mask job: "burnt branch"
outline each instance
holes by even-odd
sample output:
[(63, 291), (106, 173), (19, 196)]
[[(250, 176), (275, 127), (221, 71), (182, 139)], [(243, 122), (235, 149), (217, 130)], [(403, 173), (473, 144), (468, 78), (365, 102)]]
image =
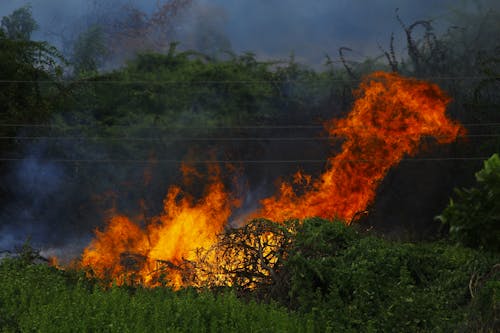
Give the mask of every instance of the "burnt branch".
[(342, 63), (347, 72), (352, 79), (356, 79), (357, 78), (348, 64), (344, 56), (344, 51), (348, 51), (352, 52), (352, 49), (347, 47), (340, 47), (338, 51), (339, 52), (339, 56)]
[(383, 53), (387, 60), (389, 65), (390, 65), (392, 72), (398, 72), (398, 62), (396, 58), (394, 47), (394, 33), (391, 33), (389, 52), (382, 48), (382, 47), (379, 43), (378, 47)]

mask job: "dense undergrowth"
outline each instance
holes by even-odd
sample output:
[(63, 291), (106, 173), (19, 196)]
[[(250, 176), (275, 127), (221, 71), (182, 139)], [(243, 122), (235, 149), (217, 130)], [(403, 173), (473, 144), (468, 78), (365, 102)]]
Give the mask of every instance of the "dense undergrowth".
[(58, 332), (77, 331), (147, 332), (180, 331), (202, 331), (345, 332), (439, 332), (464, 331), (493, 332), (498, 326), (498, 313), (500, 286), (499, 255), (443, 242), (413, 244), (390, 241), (359, 231), (355, 227), (319, 219), (307, 219), (300, 224), (285, 260), (275, 270), (281, 274), (280, 285), (262, 284), (267, 293), (259, 293), (259, 285), (255, 290), (221, 289), (188, 289), (176, 291), (163, 287), (149, 289), (138, 286), (119, 286), (105, 287), (96, 280), (88, 279), (82, 271), (62, 271), (42, 263), (36, 264), (27, 256), (3, 259), (0, 265), (0, 326), (3, 332), (30, 331)]
[(207, 292), (199, 293), (193, 290), (174, 292), (167, 288), (147, 289), (131, 289), (116, 287), (106, 290), (81, 278), (75, 279), (66, 273), (44, 265), (32, 265), (22, 266), (15, 260), (5, 260), (1, 265), (2, 289), (0, 293), (0, 331), (5, 332), (29, 331), (52, 332), (155, 332), (188, 331), (196, 332), (213, 331), (237, 332), (246, 331), (265, 331), (288, 332), (296, 329), (304, 331), (309, 327), (313, 328), (315, 324), (309, 317), (290, 314), (284, 309), (274, 305), (267, 305), (241, 301), (230, 292), (218, 295)]

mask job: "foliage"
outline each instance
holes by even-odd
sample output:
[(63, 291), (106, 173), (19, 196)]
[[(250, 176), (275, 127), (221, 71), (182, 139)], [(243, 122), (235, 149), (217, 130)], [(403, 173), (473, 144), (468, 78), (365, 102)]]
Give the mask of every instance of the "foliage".
[(500, 208), (500, 159), (498, 154), (494, 154), (492, 157), (484, 162), (484, 168), (476, 173), (477, 187), (469, 189), (455, 189), (456, 198), (452, 199), (441, 215), (436, 218), (450, 227), (450, 239), (467, 246), (495, 251), (500, 251)]
[[(379, 331), (417, 332), (424, 331), (451, 331), (472, 325), (484, 329), (492, 325), (497, 317), (498, 300), (494, 300), (499, 291), (492, 268), (499, 258), (460, 247), (449, 246), (441, 243), (425, 244), (416, 244), (389, 242), (377, 237), (362, 234), (354, 228), (338, 222), (331, 223), (323, 220), (311, 219), (304, 222), (298, 233), (286, 265), (290, 273), (289, 306), (314, 315), (319, 321), (340, 331), (366, 332)], [(483, 322), (473, 318), (472, 311), (468, 307), (471, 302), (471, 295), (468, 288), (472, 274), (480, 277), (484, 284), (474, 292), (483, 294), (480, 303), (484, 305), (482, 318)]]
[(115, 287), (106, 290), (85, 281), (81, 276), (77, 279), (71, 278), (73, 273), (61, 271), (45, 265), (18, 266), (18, 259), (4, 259), (0, 264), (0, 279), (2, 283), (0, 290), (0, 327), (2, 332), (30, 331), (55, 332), (81, 332), (96, 331), (119, 332), (166, 332), (175, 331), (214, 332), (271, 331), (275, 332), (312, 331), (318, 325), (307, 316), (288, 313), (285, 309), (272, 304), (259, 304), (254, 301), (244, 302), (238, 299), (229, 291), (218, 295), (207, 292), (197, 292), (193, 290), (174, 292), (167, 288), (147, 289), (131, 289)]
[[(255, 130), (261, 126), (274, 126), (280, 123), (291, 124), (295, 123), (302, 124), (302, 118), (319, 117), (322, 112), (331, 112), (327, 108), (329, 92), (334, 88), (329, 76), (309, 71), (290, 63), (275, 69), (275, 63), (257, 61), (254, 54), (235, 55), (229, 60), (215, 60), (195, 52), (179, 52), (176, 44), (172, 44), (167, 54), (148, 53), (140, 54), (125, 66), (108, 73), (94, 75), (90, 72), (68, 86), (68, 92), (61, 108), (62, 112), (53, 117), (54, 130), (50, 132), (49, 136), (81, 136), (83, 141), (72, 141), (70, 153), (63, 141), (54, 141), (46, 144), (59, 159), (71, 153), (71, 158), (93, 159), (92, 153), (105, 155), (112, 159), (148, 160), (153, 156), (158, 157), (163, 156), (173, 160), (184, 160), (188, 154), (195, 155), (197, 160), (220, 159), (252, 159), (256, 152), (264, 152), (274, 146), (283, 147), (283, 142), (245, 139), (257, 136), (280, 136), (280, 131), (290, 136), (286, 129)], [(95, 179), (95, 172), (91, 172), (87, 181), (83, 170), (81, 183), (88, 183)], [(172, 170), (162, 170), (163, 174), (176, 174), (175, 165), (170, 165)], [(221, 138), (241, 138), (234, 140), (221, 140)]]
[(362, 232), (353, 226), (347, 226), (341, 221), (332, 222), (312, 217), (303, 221), (290, 221), (281, 226), (265, 220), (254, 220), (244, 227), (228, 231), (208, 255), (217, 255), (218, 267), (207, 266), (201, 261), (183, 268), (187, 273), (198, 274), (198, 286), (216, 291), (223, 285), (233, 287), (239, 295), (264, 301), (275, 300), (291, 309), (314, 317), (322, 329), (335, 328), (335, 331), (350, 332), (392, 331), (407, 332), (434, 331), (443, 332), (472, 328), (476, 331), (487, 331), (498, 322), (498, 256), (440, 242), (418, 244), (391, 242)]
[[(498, 155), (494, 155), (476, 176), (477, 188), (457, 190), (457, 195), (440, 217), (450, 228), (450, 236), (460, 244), (453, 246), (444, 243), (416, 244), (390, 242), (361, 232), (342, 223), (313, 219), (281, 225), (259, 220), (221, 236), (220, 251), (233, 266), (218, 267), (230, 276), (235, 293), (267, 301), (276, 300), (289, 309), (273, 304), (245, 303), (224, 288), (221, 293), (114, 287), (106, 291), (77, 271), (64, 271), (34, 263), (39, 256), (26, 245), (18, 258), (3, 259), (0, 263), (0, 328), (5, 331), (39, 330), (44, 331), (320, 331), (493, 331), (498, 323), (498, 252), (486, 253), (485, 249), (498, 251), (498, 228), (500, 184)], [(292, 55), (288, 62), (262, 62), (253, 53), (230, 54), (222, 60), (191, 51), (179, 52), (176, 43), (171, 43), (175, 18), (191, 1), (162, 1), (152, 16), (133, 9), (113, 42), (105, 45), (99, 28), (92, 28), (81, 35), (74, 49), (75, 80), (65, 86), (57, 82), (61, 77), (64, 61), (57, 50), (46, 43), (28, 40), (36, 26), (28, 6), (3, 19), (0, 34), (0, 78), (7, 78), (0, 85), (0, 122), (4, 124), (53, 122), (53, 137), (78, 137), (81, 144), (50, 144), (53, 152), (76, 159), (108, 158), (147, 160), (152, 156), (183, 156), (192, 149), (199, 160), (213, 150), (222, 155), (244, 159), (250, 151), (269, 152), (273, 142), (235, 144), (217, 141), (230, 127), (238, 128), (229, 134), (243, 138), (255, 136), (255, 132), (241, 130), (240, 126), (276, 126), (269, 133), (278, 138), (285, 132), (278, 129), (283, 124), (307, 125), (347, 111), (352, 100), (351, 90), (358, 78), (371, 71), (386, 67), (374, 58), (354, 65), (341, 55), (346, 70), (335, 68), (331, 60), (327, 71), (317, 72), (297, 63)], [(498, 45), (489, 42), (497, 35), (496, 12), (486, 17), (471, 17), (471, 28), (457, 27), (438, 37), (428, 21), (418, 21), (410, 25), (401, 23), (407, 35), (409, 58), (396, 61), (393, 46), (386, 54), (392, 69), (413, 76), (487, 76), (486, 81), (452, 80), (440, 82), (450, 93), (456, 102), (451, 112), (464, 122), (495, 123), (498, 116)], [(96, 169), (74, 168), (79, 197), (105, 190), (114, 177), (129, 181), (137, 177), (121, 164), (120, 168)], [(156, 49), (163, 53), (139, 53), (125, 65), (110, 72), (99, 72), (106, 46), (119, 53), (122, 47), (135, 50)], [(0, 136), (11, 137), (18, 134), (15, 128), (1, 127)], [(240, 252), (245, 253), (247, 261), (229, 261)], [(415, 38), (415, 29), (424, 28), (422, 39)], [(294, 143), (293, 149), (308, 153), (307, 149)], [(2, 151), (15, 148), (11, 144), (0, 147)], [(171, 173), (162, 168), (162, 179)], [(194, 140), (186, 144), (179, 137)]]
[[(196, 120), (201, 125), (209, 127), (215, 124), (227, 124), (246, 120), (254, 113), (271, 111), (266, 106), (273, 89), (271, 84), (262, 82), (272, 79), (272, 75), (267, 70), (265, 65), (257, 62), (242, 64), (243, 58), (230, 62), (205, 62), (194, 54), (186, 52), (176, 52), (176, 44), (172, 44), (168, 54), (141, 54), (125, 68), (112, 74), (111, 80), (122, 81), (125, 86), (96, 85), (101, 102), (96, 118), (112, 125), (111, 121), (122, 122), (124, 117), (151, 115), (165, 123), (191, 122)], [(235, 84), (222, 84), (218, 81), (233, 82)], [(124, 104), (125, 96), (129, 97)]]
[(74, 67), (74, 72), (77, 74), (96, 73), (103, 63), (106, 57), (107, 49), (104, 43), (104, 37), (101, 28), (98, 26), (93, 26), (79, 36), (74, 45), (74, 48), (72, 60)]
[(293, 306), (299, 306), (305, 309), (312, 309), (318, 300), (322, 298), (322, 295), (327, 293), (334, 277), (332, 274), (334, 267), (330, 265), (337, 255), (350, 246), (361, 237), (355, 229), (346, 227), (344, 223), (340, 221), (335, 221), (331, 223), (321, 219), (316, 218), (305, 220), (298, 228), (295, 241), (289, 255), (290, 257), (286, 265), (291, 274), (290, 283), (290, 301)]
[(107, 42), (111, 50), (116, 56), (125, 54), (133, 57), (139, 52), (153, 51), (158, 52), (163, 52), (168, 49), (168, 45), (174, 41), (179, 23), (179, 19), (192, 4), (192, 0), (159, 0), (156, 4), (156, 8), (149, 14), (130, 3), (123, 7), (124, 12), (115, 19), (110, 22), (103, 22), (102, 25), (108, 37)]
[[(235, 291), (242, 296), (240, 288), (187, 289), (175, 291), (165, 287), (146, 289), (139, 286), (102, 287), (93, 280), (88, 280), (83, 272), (68, 269), (64, 271), (42, 264), (28, 263), (22, 258), (6, 258), (0, 261), (0, 326), (5, 332), (31, 330), (56, 332), (105, 330), (114, 332), (161, 331), (190, 331), (369, 332), (428, 332), (470, 331), (493, 332), (498, 324), (499, 288), (499, 274), (498, 255), (443, 243), (416, 244), (392, 242), (364, 233), (352, 226), (315, 218), (271, 228), (270, 221), (254, 221), (253, 238), (275, 232), (279, 235), (286, 235), (288, 243), (278, 262), (272, 261), (275, 274), (283, 278), (273, 285), (269, 279), (255, 279), (244, 300), (237, 298)], [(242, 234), (233, 231), (223, 240), (236, 239), (235, 248), (245, 248), (250, 255), (249, 265), (240, 265), (237, 273), (240, 278), (247, 272), (255, 272), (251, 266), (257, 257), (251, 255), (260, 246), (256, 243), (243, 242)], [(262, 291), (269, 293), (273, 296), (268, 298)], [(26, 249), (24, 253), (34, 253)]]
[[(1, 110), (0, 121), (5, 124), (39, 123), (48, 120), (53, 112), (59, 96), (60, 88), (54, 80), (58, 80), (62, 74), (61, 64), (64, 64), (64, 60), (58, 51), (47, 43), (43, 42), (36, 42), (25, 39), (11, 39), (4, 30), (0, 29), (0, 77), (5, 80), (0, 83), (0, 106)], [(15, 132), (13, 127), (1, 127), (0, 132), (1, 136), (12, 136)], [(9, 149), (11, 144), (2, 140), (3, 145), (0, 150)]]
[(38, 23), (33, 19), (30, 5), (27, 5), (14, 11), (11, 15), (3, 17), (1, 21), (1, 27), (4, 31), (7, 37), (7, 38), (15, 40), (30, 40), (32, 32), (38, 29)]
[(493, 332), (498, 329), (500, 322), (500, 264), (496, 264), (489, 273), (482, 276), (474, 274), (469, 285), (473, 298), (470, 306), (470, 310), (465, 325), (469, 331), (482, 332)]
[[(284, 268), (298, 221), (289, 221), (284, 226), (265, 219), (254, 219), (242, 227), (229, 229), (220, 235), (217, 243), (208, 249), (198, 249), (197, 254), (197, 259), (193, 261), (186, 261), (178, 266), (183, 279), (188, 285), (217, 290), (228, 286), (240, 296), (252, 296), (268, 301), (272, 299), (281, 300), (288, 291), (289, 285), (288, 280), (289, 276)], [(172, 268), (171, 264), (165, 267), (167, 271)]]
[(36, 263), (44, 260), (44, 258), (40, 255), (40, 251), (32, 247), (30, 238), (28, 238), (22, 246), (17, 249), (17, 256), (20, 267), (25, 267)]

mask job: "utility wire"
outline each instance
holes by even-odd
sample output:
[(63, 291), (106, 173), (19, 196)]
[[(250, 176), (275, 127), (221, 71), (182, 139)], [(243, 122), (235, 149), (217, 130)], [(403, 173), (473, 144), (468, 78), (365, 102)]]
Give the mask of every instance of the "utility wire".
[[(44, 128), (64, 129), (68, 130), (72, 129), (93, 128), (133, 128), (145, 130), (148, 129), (202, 129), (206, 130), (215, 129), (325, 129), (324, 125), (252, 125), (244, 126), (246, 125), (224, 126), (192, 126), (170, 125), (159, 126), (161, 125), (141, 127), (136, 125), (114, 125), (108, 126), (97, 124), (75, 125), (66, 126), (64, 125), (44, 124), (40, 123), (35, 124), (25, 123), (0, 123), (0, 127), (11, 127)], [(461, 123), (459, 124), (465, 127), (477, 127), (500, 126), (500, 122), (493, 122), (489, 123)], [(337, 129), (342, 128), (367, 128), (367, 126), (338, 126)]]
[[(199, 160), (195, 161), (185, 160), (172, 160), (164, 159), (152, 160), (130, 159), (65, 159), (47, 158), (45, 159), (36, 159), (41, 162), (66, 163), (81, 163), (104, 164), (116, 163), (125, 164), (180, 164), (184, 163), (191, 164), (310, 164), (327, 163), (327, 160), (308, 160), (304, 159), (288, 160), (212, 160)], [(405, 158), (400, 161), (403, 162), (454, 161), (483, 161), (488, 159), (490, 157), (439, 157), (435, 158)], [(340, 160), (347, 163), (354, 162), (391, 161), (387, 159), (350, 159), (346, 160)], [(27, 160), (24, 158), (0, 158), (0, 161), (10, 162)]]
[[(160, 137), (156, 138), (150, 137), (104, 137), (64, 136), (66, 137), (56, 136), (52, 137), (48, 136), (0, 136), (0, 140), (20, 140), (24, 141), (29, 140), (48, 140), (75, 141), (79, 140), (102, 141), (136, 141), (143, 142), (166, 141), (221, 141), (225, 142), (246, 141), (321, 141), (344, 140), (344, 137), (213, 137), (215, 138), (207, 137)], [(454, 136), (453, 135), (445, 136), (437, 136), (427, 135), (421, 137), (444, 138), (450, 137), (467, 138), (500, 137), (500, 133), (498, 134), (470, 134)], [(397, 137), (420, 137), (420, 135), (399, 135)], [(377, 136), (371, 136), (376, 138)]]
[[(287, 128), (296, 129), (310, 129), (325, 128), (321, 125), (267, 125), (258, 126), (260, 125), (236, 126), (185, 126), (169, 125), (161, 126), (157, 126), (137, 127), (139, 129), (208, 129), (289, 129)], [(94, 124), (66, 126), (62, 125), (40, 124), (4, 124), (0, 123), (0, 127), (33, 127), (50, 128), (73, 129), (73, 128), (80, 129), (83, 127), (92, 127), (115, 128), (129, 128), (137, 126), (135, 125), (117, 125), (107, 126)]]
[[(7, 83), (83, 83), (94, 83), (117, 84), (123, 85), (136, 84), (229, 84), (236, 83), (241, 84), (270, 83), (274, 84), (285, 83), (324, 82), (326, 83), (333, 82), (359, 82), (365, 80), (362, 78), (356, 79), (326, 78), (324, 79), (319, 79), (309, 80), (305, 79), (289, 80), (208, 80), (137, 80), (59, 80), (7, 80), (9, 79), (0, 80), (0, 84)], [(443, 80), (447, 81), (460, 80), (499, 80), (500, 77), (496, 76), (430, 76), (428, 77), (416, 77), (417, 80)]]

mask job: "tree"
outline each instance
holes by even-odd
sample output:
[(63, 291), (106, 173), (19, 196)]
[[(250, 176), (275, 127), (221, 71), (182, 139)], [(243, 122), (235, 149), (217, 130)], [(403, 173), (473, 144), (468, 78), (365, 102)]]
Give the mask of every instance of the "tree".
[(11, 15), (3, 17), (1, 21), (1, 26), (7, 38), (17, 40), (30, 40), (32, 32), (38, 29), (38, 23), (33, 19), (30, 5), (27, 5), (14, 11)]
[[(54, 102), (53, 96), (59, 92), (54, 84), (40, 81), (53, 81), (62, 75), (61, 66), (65, 61), (55, 48), (44, 42), (37, 42), (29, 40), (32, 31), (37, 25), (31, 16), (31, 11), (29, 7), (22, 7), (9, 16), (3, 17), (0, 32), (0, 76), (3, 80), (0, 85), (0, 120), (1, 124), (36, 123), (48, 119)], [(0, 136), (15, 136), (16, 127), (1, 127)], [(0, 151), (12, 148), (12, 142), (1, 141)]]
[(102, 31), (100, 26), (93, 26), (79, 36), (74, 46), (73, 57), (74, 70), (75, 74), (80, 74), (86, 72), (96, 72), (103, 63), (105, 59), (107, 52)]
[(176, 33), (176, 20), (191, 4), (193, 0), (166, 0), (157, 2), (157, 7), (153, 13), (149, 15), (141, 10), (131, 5), (124, 7), (125, 13), (125, 19), (119, 19), (111, 23), (114, 29), (108, 31), (111, 49), (116, 53), (134, 53), (142, 51), (154, 51), (159, 52), (167, 50), (169, 46), (174, 40)]

